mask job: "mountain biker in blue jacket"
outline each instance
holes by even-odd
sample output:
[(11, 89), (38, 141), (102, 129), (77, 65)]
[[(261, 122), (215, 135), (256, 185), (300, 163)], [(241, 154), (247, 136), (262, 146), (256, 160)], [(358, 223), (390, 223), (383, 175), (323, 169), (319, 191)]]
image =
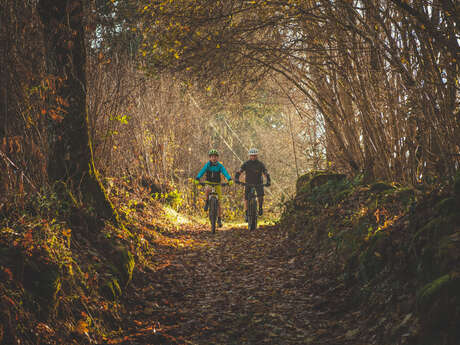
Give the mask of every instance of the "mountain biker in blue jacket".
[[(267, 181), (266, 186), (270, 186), (271, 182), (270, 176), (265, 166), (262, 162), (258, 160), (258, 150), (255, 148), (251, 148), (248, 153), (250, 159), (243, 163), (238, 172), (236, 172), (235, 177), (236, 183), (239, 183), (239, 178), (241, 173), (245, 172), (245, 182), (249, 184), (253, 184), (257, 185), (256, 190), (259, 208), (258, 214), (261, 216), (263, 213), (264, 189), (262, 175), (265, 175)], [(244, 202), (245, 206), (246, 222), (247, 220), (248, 200), (250, 188), (247, 186), (245, 186), (245, 198)]]
[[(211, 149), (208, 154), (210, 159), (203, 167), (196, 176), (195, 183), (198, 184), (201, 177), (206, 173), (206, 181), (210, 183), (216, 184), (215, 188), (218, 195), (219, 200), (221, 200), (221, 173), (225, 176), (228, 181), (229, 185), (233, 185), (233, 181), (230, 175), (222, 164), (218, 160), (219, 152), (215, 149)], [(218, 226), (221, 227), (222, 225), (222, 209), (221, 204), (219, 201), (218, 220)], [(208, 203), (208, 198), (210, 190), (208, 186), (205, 190), (206, 202), (204, 208), (205, 211), (207, 211), (209, 206)]]

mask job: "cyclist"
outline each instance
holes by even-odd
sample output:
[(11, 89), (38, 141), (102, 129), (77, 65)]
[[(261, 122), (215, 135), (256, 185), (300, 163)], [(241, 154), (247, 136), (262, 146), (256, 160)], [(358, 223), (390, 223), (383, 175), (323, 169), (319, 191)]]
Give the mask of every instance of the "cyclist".
[[(222, 164), (218, 160), (219, 152), (215, 149), (211, 149), (208, 154), (209, 156), (209, 160), (198, 173), (194, 181), (197, 185), (199, 183), (199, 179), (206, 173), (206, 181), (211, 183), (216, 184), (216, 191), (218, 195), (219, 200), (221, 200), (221, 173), (225, 176), (228, 181), (229, 185), (233, 185), (233, 181), (230, 175)], [(217, 222), (219, 227), (223, 226), (222, 225), (222, 208), (219, 201), (218, 219)], [(208, 203), (208, 199), (210, 188), (207, 186), (205, 190), (206, 200), (204, 210), (207, 211), (209, 206)]]
[[(239, 171), (237, 171), (235, 175), (235, 180), (238, 184), (241, 173), (245, 172), (245, 179), (246, 183), (260, 185), (256, 187), (256, 190), (259, 208), (258, 214), (261, 216), (263, 214), (264, 186), (262, 185), (263, 181), (262, 174), (266, 177), (267, 181), (266, 186), (270, 186), (271, 182), (270, 176), (265, 166), (262, 162), (258, 160), (258, 150), (255, 148), (251, 148), (248, 153), (250, 159), (243, 163)], [(247, 186), (245, 186), (245, 198), (244, 202), (245, 206), (245, 217), (247, 222), (248, 201), (250, 188)]]

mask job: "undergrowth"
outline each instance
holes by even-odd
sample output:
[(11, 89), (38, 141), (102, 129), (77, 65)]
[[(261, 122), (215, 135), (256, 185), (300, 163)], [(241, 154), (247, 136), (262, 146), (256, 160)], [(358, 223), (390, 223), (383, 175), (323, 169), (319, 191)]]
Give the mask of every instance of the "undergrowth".
[[(365, 185), (360, 177), (350, 179), (325, 172), (313, 172), (300, 178), (297, 184), (297, 196), (287, 203), (281, 222), (291, 229), (290, 236), (292, 240), (309, 245), (320, 253), (329, 250), (334, 250), (334, 264), (339, 279), (353, 290), (351, 301), (368, 306), (370, 314), (377, 318), (380, 314), (376, 310), (386, 309), (389, 314), (393, 313), (401, 318), (407, 317), (412, 321), (405, 323), (404, 330), (395, 326), (386, 330), (382, 329), (380, 335), (383, 344), (401, 343), (414, 344), (432, 344), (436, 340), (442, 339), (438, 344), (456, 344), (460, 336), (457, 322), (460, 316), (460, 230), (457, 226), (460, 222), (460, 174), (453, 182), (435, 185), (404, 186), (391, 182), (379, 181)], [(319, 184), (316, 176), (322, 176)]]
[(149, 241), (158, 235), (158, 230), (167, 225), (167, 219), (162, 213), (157, 201), (139, 185), (128, 179), (111, 179), (108, 185), (111, 197), (124, 220), (122, 226), (115, 226), (108, 222), (104, 223), (94, 215), (93, 211), (75, 199), (61, 200), (50, 187), (23, 199), (20, 203), (3, 204), (0, 215), (0, 343), (11, 344), (15, 343), (34, 344), (101, 343), (117, 334), (123, 310), (122, 300), (134, 274), (149, 268), (153, 261), (155, 251)]

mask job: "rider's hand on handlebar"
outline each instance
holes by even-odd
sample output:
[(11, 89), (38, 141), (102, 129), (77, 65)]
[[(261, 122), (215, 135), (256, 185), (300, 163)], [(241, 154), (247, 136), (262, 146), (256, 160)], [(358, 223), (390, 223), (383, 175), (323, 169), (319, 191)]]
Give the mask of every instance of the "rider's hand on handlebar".
[(194, 184), (198, 185), (200, 182), (199, 180), (195, 179), (193, 180)]
[(233, 183), (233, 180), (229, 180), (228, 183), (229, 186), (233, 185), (234, 181)]

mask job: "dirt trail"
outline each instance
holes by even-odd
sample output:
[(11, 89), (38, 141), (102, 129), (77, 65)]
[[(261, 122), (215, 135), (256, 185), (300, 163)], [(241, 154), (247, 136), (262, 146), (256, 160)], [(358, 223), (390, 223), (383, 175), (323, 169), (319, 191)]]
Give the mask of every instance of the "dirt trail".
[(358, 344), (341, 319), (339, 306), (343, 304), (343, 289), (333, 280), (317, 273), (322, 269), (311, 258), (311, 253), (301, 252), (286, 240), (286, 234), (275, 227), (267, 227), (251, 232), (243, 228), (224, 229), (213, 235), (205, 228), (191, 229), (168, 233), (166, 244), (158, 246), (158, 255), (161, 259), (154, 270), (148, 274), (137, 275), (129, 292), (130, 309), (126, 314), (126, 326), (123, 343), (130, 344)]

